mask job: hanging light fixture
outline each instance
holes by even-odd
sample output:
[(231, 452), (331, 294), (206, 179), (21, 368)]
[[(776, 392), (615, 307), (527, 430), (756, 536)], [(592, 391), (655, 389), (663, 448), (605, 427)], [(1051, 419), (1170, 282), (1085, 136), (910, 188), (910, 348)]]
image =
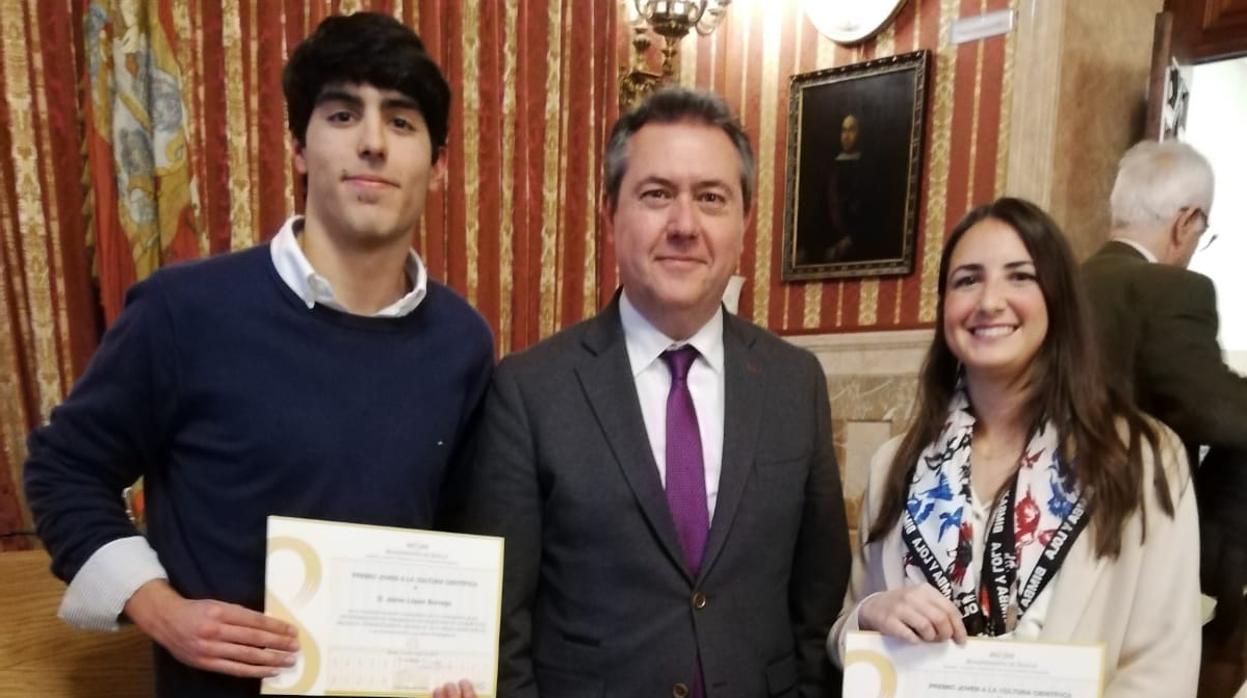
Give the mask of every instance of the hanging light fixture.
[[(679, 53), (679, 42), (692, 30), (703, 36), (712, 34), (722, 21), (731, 0), (631, 0), (630, 14), (636, 17), (632, 23), (634, 60), (632, 68), (620, 77), (620, 110), (628, 109), (673, 77)], [(651, 30), (663, 38), (661, 71), (656, 73), (646, 68), (646, 55), (652, 43), (647, 33)]]

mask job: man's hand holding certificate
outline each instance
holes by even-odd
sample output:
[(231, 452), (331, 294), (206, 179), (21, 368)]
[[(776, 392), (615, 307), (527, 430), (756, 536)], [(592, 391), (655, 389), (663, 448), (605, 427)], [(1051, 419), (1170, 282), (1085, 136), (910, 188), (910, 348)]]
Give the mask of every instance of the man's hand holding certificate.
[(495, 538), (277, 517), (269, 517), (265, 612), (292, 624), (299, 630), (300, 658), (294, 667), (263, 683), (264, 694), (430, 696), (435, 687), (467, 677), (481, 698), (495, 694), (503, 541)]
[(846, 636), (844, 696), (855, 698), (935, 698), (961, 696), (1016, 698), (1100, 698), (1103, 672), (1103, 651), (1102, 647), (990, 639), (970, 638), (963, 646), (949, 641), (910, 643), (871, 632), (851, 632)]

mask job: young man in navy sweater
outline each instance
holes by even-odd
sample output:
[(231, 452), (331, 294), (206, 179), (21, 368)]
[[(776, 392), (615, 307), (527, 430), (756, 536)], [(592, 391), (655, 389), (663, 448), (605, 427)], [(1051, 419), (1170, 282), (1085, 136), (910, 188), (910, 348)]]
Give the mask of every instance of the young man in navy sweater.
[[(494, 355), (488, 326), (462, 299), (432, 279), (410, 243), (429, 190), (442, 185), (450, 90), (416, 34), (388, 16), (366, 13), (327, 19), (294, 52), (282, 76), (298, 171), (307, 177), (306, 215), (289, 219), (269, 245), (159, 271), (130, 290), (125, 308), (69, 397), (31, 437), (24, 484), (40, 535), (53, 557), (53, 571), (69, 584), (59, 615), (78, 627), (109, 629), (125, 616), (156, 641), (157, 694), (182, 697), (257, 695), (259, 681), (295, 661), (295, 629), (261, 612), (268, 514), (429, 529), (449, 502), (460, 452), (491, 370)], [(120, 492), (141, 475), (145, 480), (149, 506), (146, 538), (127, 520)]]

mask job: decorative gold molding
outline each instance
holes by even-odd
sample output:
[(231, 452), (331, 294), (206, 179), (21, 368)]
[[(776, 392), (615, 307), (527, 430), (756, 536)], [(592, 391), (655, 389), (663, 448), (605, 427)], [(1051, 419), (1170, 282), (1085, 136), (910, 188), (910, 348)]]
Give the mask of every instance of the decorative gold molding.
[(464, 206), (468, 214), (465, 218), (465, 264), (467, 299), (475, 307), (479, 301), (479, 235), (480, 217), (474, 214), (480, 209), (480, 183), (479, 168), (481, 145), (479, 116), (480, 110), (480, 0), (467, 0), (463, 3), (461, 43), (462, 58), (463, 140)]
[(240, 10), (236, 3), (224, 3), (222, 17), (222, 40), (224, 47), (226, 106), (227, 167), (230, 198), (230, 246), (232, 250), (246, 249), (256, 243), (254, 212), (251, 205), (251, 190), (254, 180), (250, 176), (250, 157), (252, 150), (249, 142), (243, 74), (244, 67)]
[(547, 68), (545, 82), (544, 126), (542, 184), (542, 219), (539, 244), (540, 256), (538, 323), (538, 339), (550, 336), (556, 329), (557, 300), (556, 277), (557, 250), (560, 218), (559, 203), (560, 156), (559, 152), (562, 104), (566, 95), (562, 93), (563, 53), (563, 3), (559, 0), (547, 0)]
[(859, 291), (858, 318), (858, 326), (867, 327), (877, 324), (878, 300), (880, 281), (878, 277), (864, 279), (861, 283)]
[[(948, 193), (954, 99), (954, 84), (957, 62), (957, 50), (943, 50), (934, 53), (934, 76), (931, 97), (930, 138), (927, 144), (928, 153), (925, 221), (924, 225), (925, 237), (921, 251), (922, 264), (918, 317), (920, 322), (934, 322), (936, 314), (938, 273), (947, 221)], [(961, 7), (957, 0), (942, 0), (939, 15), (939, 45), (948, 47), (951, 24), (958, 16)]]
[(754, 270), (752, 275), (753, 321), (763, 327), (770, 325), (770, 306), (772, 256), (774, 233), (775, 190), (777, 169), (775, 156), (777, 123), (782, 105), (779, 96), (779, 59), (781, 28), (779, 12), (763, 14), (762, 33), (756, 38), (762, 42), (763, 60), (761, 74), (759, 121), (758, 128), (758, 178), (753, 207), (755, 218)]
[(499, 289), (500, 301), (499, 328), (496, 342), (500, 356), (506, 355), (511, 349), (514, 275), (514, 222), (515, 162), (517, 104), (516, 100), (518, 24), (519, 0), (506, 0), (503, 53), (502, 141), (501, 208), (499, 218)]
[[(584, 244), (581, 287), (582, 295), (581, 317), (590, 317), (597, 312), (599, 291), (598, 270), (599, 263), (597, 221), (598, 211), (598, 192), (600, 173), (599, 149), (590, 146), (584, 152), (586, 177), (588, 181), (583, 193), (585, 203), (583, 240)], [(588, 123), (598, 123), (599, 90), (605, 91), (606, 87), (595, 81), (590, 86)], [(592, 52), (587, 72), (594, 76), (597, 72), (597, 61), (606, 59)]]

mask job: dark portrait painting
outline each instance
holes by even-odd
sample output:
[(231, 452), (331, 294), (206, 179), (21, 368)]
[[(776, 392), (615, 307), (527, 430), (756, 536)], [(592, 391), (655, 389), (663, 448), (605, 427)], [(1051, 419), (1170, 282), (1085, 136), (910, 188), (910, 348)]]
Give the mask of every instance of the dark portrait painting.
[(790, 87), (787, 192), (782, 279), (787, 280), (903, 275), (913, 271), (921, 162), (927, 51), (922, 51), (793, 76)]

